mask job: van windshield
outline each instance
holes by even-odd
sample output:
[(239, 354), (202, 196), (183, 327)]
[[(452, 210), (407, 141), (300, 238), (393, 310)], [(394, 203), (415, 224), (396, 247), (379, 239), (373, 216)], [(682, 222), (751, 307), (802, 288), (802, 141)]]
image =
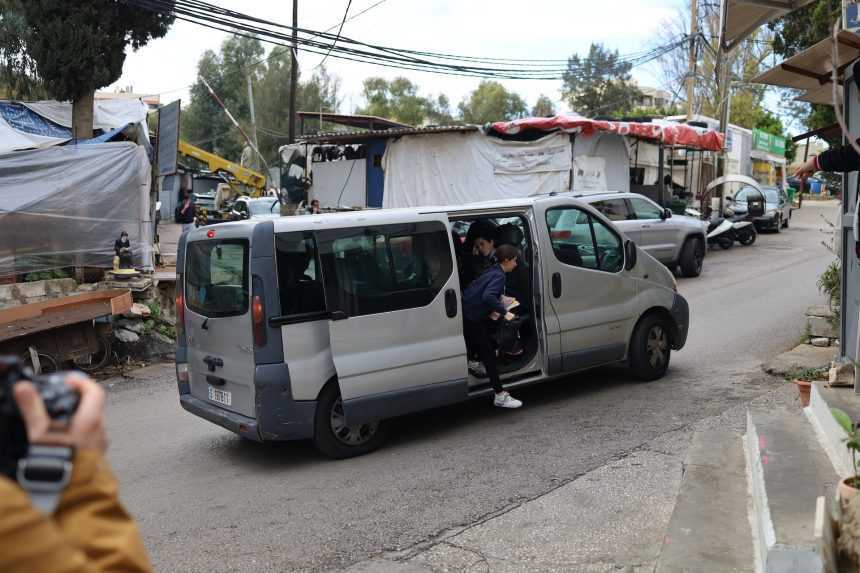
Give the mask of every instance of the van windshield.
[(248, 241), (243, 239), (225, 239), (196, 241), (188, 244), (187, 250), (185, 295), (187, 308), (201, 315), (212, 318), (243, 315), (248, 311), (249, 301), (249, 274)]

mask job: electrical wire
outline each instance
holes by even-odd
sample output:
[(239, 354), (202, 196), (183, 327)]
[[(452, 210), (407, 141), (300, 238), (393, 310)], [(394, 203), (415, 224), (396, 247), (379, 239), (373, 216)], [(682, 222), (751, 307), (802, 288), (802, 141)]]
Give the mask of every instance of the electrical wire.
[[(506, 60), (497, 60), (507, 67), (474, 66), (470, 64), (481, 60), (470, 60), (470, 56), (465, 57), (439, 53), (397, 49), (363, 42), (337, 35), (297, 28), (297, 32), (305, 34), (298, 40), (302, 50), (311, 53), (328, 54), (332, 57), (415, 71), (431, 71), (456, 75), (505, 79), (523, 79), (560, 80), (563, 74), (578, 77), (583, 71), (572, 68), (569, 61), (564, 67), (537, 65), (533, 62), (513, 64)], [(240, 35), (252, 35), (269, 42), (292, 47), (281, 42), (291, 42), (292, 38), (285, 34), (256, 24), (292, 30), (292, 27), (224, 9), (214, 5), (196, 0), (124, 0), (140, 7), (159, 11), (172, 10), (177, 18), (210, 28)], [(637, 53), (625, 60), (619, 59), (617, 64), (619, 71), (628, 64), (635, 66), (644, 64), (688, 42), (689, 38), (683, 38), (668, 45)], [(432, 58), (447, 58), (455, 63), (437, 61)], [(332, 41), (316, 41), (313, 37), (322, 37)], [(551, 62), (560, 62), (563, 60), (547, 60)]]
[(336, 36), (329, 50), (318, 65), (317, 64), (316, 68), (321, 67), (329, 56), (332, 50), (337, 43), (338, 39), (340, 38), (343, 27), (346, 22), (348, 16), (349, 10), (351, 6), (352, 0), (348, 0), (344, 15), (340, 25)]

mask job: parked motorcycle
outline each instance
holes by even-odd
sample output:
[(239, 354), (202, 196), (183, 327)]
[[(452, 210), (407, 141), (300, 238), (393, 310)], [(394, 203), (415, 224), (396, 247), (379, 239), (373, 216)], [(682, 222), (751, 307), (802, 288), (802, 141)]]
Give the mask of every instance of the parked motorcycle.
[[(738, 210), (730, 206), (725, 211), (727, 220), (731, 221), (735, 237), (738, 242), (745, 246), (750, 246), (755, 243), (757, 236), (757, 232), (754, 223), (750, 220), (747, 212)], [(731, 200), (727, 199), (731, 205)]]
[[(752, 222), (747, 220), (745, 213), (737, 213), (728, 207), (725, 211), (726, 217), (715, 217), (708, 222), (707, 241), (709, 246), (719, 246), (725, 250), (732, 248), (735, 241), (745, 246), (751, 245), (756, 241), (757, 233)], [(692, 208), (686, 208), (685, 214), (701, 218), (701, 212)]]

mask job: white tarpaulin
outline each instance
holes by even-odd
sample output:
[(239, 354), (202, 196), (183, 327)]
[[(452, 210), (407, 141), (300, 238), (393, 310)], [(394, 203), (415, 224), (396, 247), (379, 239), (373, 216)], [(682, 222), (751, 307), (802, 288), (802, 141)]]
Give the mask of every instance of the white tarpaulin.
[(116, 142), (29, 150), (0, 155), (0, 277), (74, 266), (111, 268), (115, 242), (122, 230), (127, 231), (132, 245), (135, 266), (151, 267), (152, 231), (150, 212), (150, 165), (145, 148), (130, 142)]
[[(127, 125), (145, 122), (148, 111), (148, 106), (138, 99), (119, 99), (115, 100), (96, 100), (94, 103), (93, 128), (107, 131)], [(68, 102), (50, 101), (22, 102), (22, 104), (41, 116), (55, 123), (68, 128), (72, 128), (72, 104)]]
[(560, 132), (552, 133), (536, 141), (507, 141), (478, 132), (461, 133), (457, 132), (404, 137), (389, 142), (383, 158), (384, 180), (383, 208), (408, 207), (434, 205), (455, 205), (474, 202), (520, 197), (568, 190), (571, 165), (571, 150), (570, 135)]
[(573, 192), (592, 193), (610, 191), (621, 191), (628, 192), (630, 188), (630, 178), (629, 174), (630, 156), (628, 145), (624, 136), (615, 133), (598, 132), (591, 134), (576, 134), (573, 151), (574, 174), (573, 179)]

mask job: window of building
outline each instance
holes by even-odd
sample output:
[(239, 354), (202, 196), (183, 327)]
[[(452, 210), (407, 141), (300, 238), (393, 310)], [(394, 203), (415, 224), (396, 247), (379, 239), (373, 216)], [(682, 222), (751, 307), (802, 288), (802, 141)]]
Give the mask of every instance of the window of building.
[(328, 302), (330, 310), (341, 310), (351, 317), (421, 307), (430, 304), (450, 278), (453, 268), (448, 229), (441, 223), (420, 223), (334, 231), (320, 236), (320, 248)]

